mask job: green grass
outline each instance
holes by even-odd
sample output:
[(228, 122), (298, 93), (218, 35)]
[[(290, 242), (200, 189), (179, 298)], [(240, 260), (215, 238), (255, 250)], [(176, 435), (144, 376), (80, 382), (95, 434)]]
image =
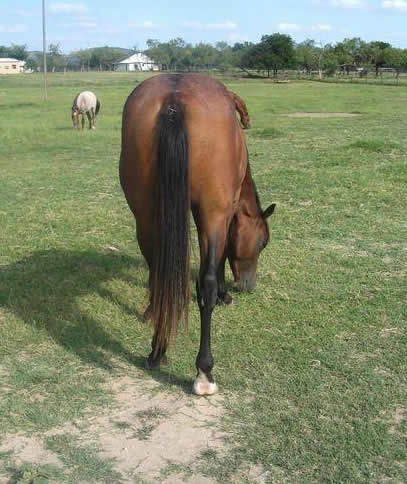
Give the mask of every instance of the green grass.
[[(262, 464), (270, 482), (304, 483), (309, 482), (404, 482), (407, 474), (406, 256), (407, 147), (404, 93), (397, 87), (306, 82), (275, 84), (262, 80), (228, 81), (228, 86), (247, 101), (253, 129), (246, 131), (252, 169), (263, 205), (278, 203), (271, 221), (271, 243), (261, 256), (256, 291), (252, 294), (234, 294), (234, 304), (216, 309), (213, 318), (215, 378), (226, 396), (227, 415), (223, 423), (234, 447), (226, 457), (209, 452), (201, 458), (211, 463), (212, 474), (224, 483), (239, 467), (249, 462)], [(0, 133), (2, 141), (0, 159), (0, 445), (6, 433), (36, 433), (53, 429), (112, 403), (103, 383), (117, 372), (117, 361), (129, 370), (142, 368), (150, 347), (151, 330), (139, 323), (146, 301), (147, 273), (135, 239), (135, 224), (120, 189), (117, 175), (122, 107), (137, 80), (132, 74), (84, 74), (50, 76), (49, 102), (42, 102), (41, 78), (33, 75), (0, 78)], [(189, 333), (181, 333), (167, 368), (152, 375), (166, 388), (173, 386), (189, 389), (194, 374), (194, 363), (199, 344), (198, 308), (191, 304)], [(66, 466), (76, 470), (57, 478), (88, 482), (93, 471), (114, 483), (114, 472), (108, 461), (103, 467), (92, 448), (86, 452), (92, 457), (85, 463), (76, 443), (55, 437), (47, 444), (67, 459)], [(101, 99), (102, 107), (96, 131), (79, 133), (71, 129), (70, 108), (74, 95), (82, 88), (92, 88)], [(361, 112), (357, 118), (290, 118), (281, 115), (297, 112)], [(152, 430), (146, 417), (140, 431), (147, 437)], [(0, 468), (13, 457), (0, 454)], [(46, 471), (27, 469), (40, 479)], [(197, 245), (193, 251), (194, 269), (198, 263)]]

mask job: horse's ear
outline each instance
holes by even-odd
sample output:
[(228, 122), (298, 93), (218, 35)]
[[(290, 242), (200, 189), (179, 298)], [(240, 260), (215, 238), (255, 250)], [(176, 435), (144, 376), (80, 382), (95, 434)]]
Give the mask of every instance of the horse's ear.
[(272, 215), (275, 209), (276, 205), (277, 204), (273, 203), (266, 209), (262, 212), (262, 218), (265, 219), (266, 219)]

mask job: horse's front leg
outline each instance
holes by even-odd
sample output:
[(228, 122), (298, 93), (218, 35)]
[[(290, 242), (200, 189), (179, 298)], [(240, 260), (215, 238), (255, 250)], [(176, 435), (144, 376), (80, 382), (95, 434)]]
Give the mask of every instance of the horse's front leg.
[(224, 252), (225, 242), (225, 233), (218, 232), (208, 239), (208, 245), (201, 239), (201, 267), (199, 279), (197, 282), (197, 298), (200, 311), (201, 325), (201, 331), (200, 346), (196, 361), (197, 375), (193, 387), (193, 392), (198, 395), (213, 395), (217, 390), (217, 386), (213, 379), (212, 372), (214, 362), (211, 350), (211, 319), (213, 310), (216, 305), (218, 294), (218, 280), (217, 276), (218, 268)]
[(82, 130), (84, 129), (85, 121), (83, 112), (81, 115), (81, 122)]
[(227, 291), (225, 281), (225, 264), (227, 256), (226, 248), (219, 265), (217, 273), (218, 291), (217, 304), (224, 304), (228, 305), (232, 302), (232, 298)]

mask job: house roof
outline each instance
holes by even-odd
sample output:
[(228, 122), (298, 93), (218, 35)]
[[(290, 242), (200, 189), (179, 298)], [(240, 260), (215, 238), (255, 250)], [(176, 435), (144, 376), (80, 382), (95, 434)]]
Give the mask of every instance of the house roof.
[(0, 58), (0, 62), (17, 62), (17, 63), (19, 62), (25, 64), (25, 61), (23, 61), (13, 58)]
[(114, 63), (115, 64), (124, 64), (141, 63), (139, 62), (148, 63), (154, 63), (154, 61), (143, 53), (135, 53), (130, 56), (123, 59)]

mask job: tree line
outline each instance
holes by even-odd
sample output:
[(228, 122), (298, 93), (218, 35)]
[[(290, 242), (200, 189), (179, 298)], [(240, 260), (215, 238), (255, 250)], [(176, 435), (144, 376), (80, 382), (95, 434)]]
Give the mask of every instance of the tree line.
[[(225, 42), (191, 44), (179, 37), (165, 42), (153, 39), (147, 40), (147, 48), (143, 51), (165, 70), (176, 70), (189, 71), (207, 69), (217, 69), (223, 71), (234, 68), (238, 68), (247, 71), (249, 75), (276, 76), (281, 69), (295, 69), (310, 73), (315, 71), (325, 75), (333, 74), (339, 69), (346, 73), (356, 69), (362, 76), (372, 70), (378, 75), (381, 68), (392, 68), (397, 75), (402, 71), (407, 70), (407, 49), (397, 48), (386, 42), (378, 41), (366, 42), (359, 38), (346, 38), (340, 42), (322, 45), (311, 38), (297, 44), (289, 35), (278, 33), (269, 35), (263, 35), (258, 43), (249, 42), (229, 44)], [(59, 44), (49, 44), (47, 54), (48, 71), (81, 70), (111, 70), (114, 63), (137, 51), (137, 48), (131, 49), (116, 48), (108, 46), (78, 50), (63, 55)], [(42, 70), (42, 52), (28, 52), (26, 45), (13, 44), (9, 47), (0, 46), (0, 57), (11, 57), (26, 61), (27, 67), (35, 71)]]

